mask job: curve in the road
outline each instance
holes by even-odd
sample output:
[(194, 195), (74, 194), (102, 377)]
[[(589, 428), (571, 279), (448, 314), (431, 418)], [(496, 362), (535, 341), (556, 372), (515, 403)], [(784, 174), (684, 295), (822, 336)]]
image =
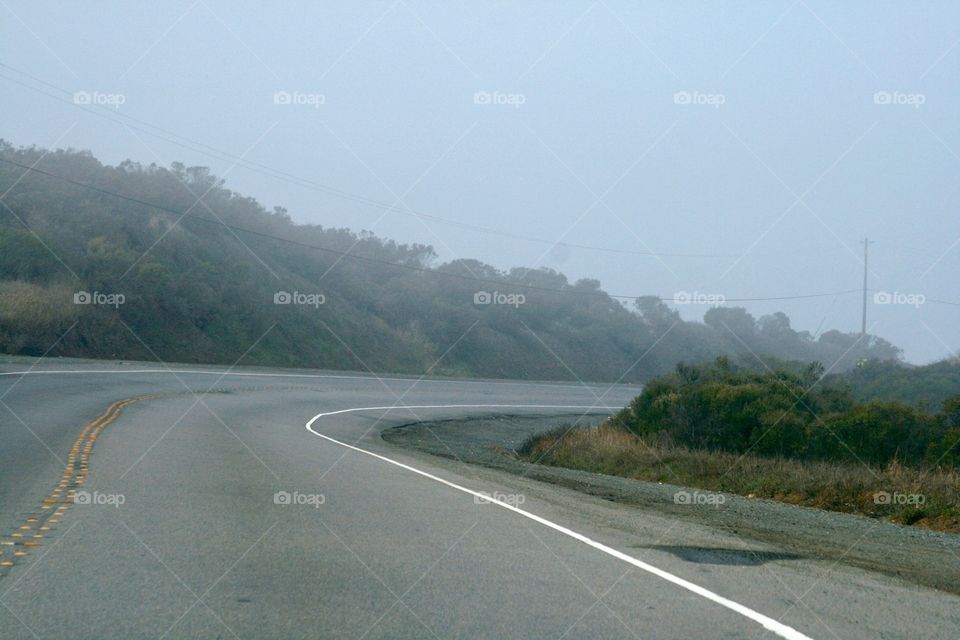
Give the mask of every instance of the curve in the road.
[[(364, 454), (516, 513), (619, 560), (625, 562), (750, 619), (780, 637), (789, 640), (812, 640), (810, 637), (776, 620), (700, 586), (547, 519), (481, 492), (463, 486), (390, 458), (335, 439), (312, 428), (319, 419), (336, 415), (366, 411), (378, 411), (457, 408), (497, 409), (567, 409), (588, 410), (610, 409), (601, 405), (599, 400), (593, 405), (478, 404), (408, 405), (357, 407), (321, 413), (314, 416), (305, 425), (309, 433), (340, 446)], [(386, 379), (374, 376), (323, 374), (238, 372), (209, 370), (164, 369), (151, 369), (35, 370), (0, 372), (0, 376), (22, 376), (44, 374), (119, 374), (142, 373), (193, 374), (243, 377), (248, 376), (351, 379)], [(469, 384), (481, 382), (444, 380), (450, 383)], [(540, 386), (564, 386), (550, 383), (528, 383)], [(387, 378), (391, 380), (408, 380), (408, 378)], [(486, 385), (498, 381), (483, 381)]]
[(403, 405), (349, 408), (317, 414), (306, 423), (305, 427), (311, 434), (343, 447), (372, 457), (511, 511), (649, 573), (735, 612), (757, 623), (778, 636), (790, 640), (813, 640), (797, 630), (741, 604), (724, 597), (696, 584), (640, 560), (568, 528), (525, 510), (494, 498), (488, 494), (465, 487), (393, 459), (335, 439), (314, 429), (312, 425), (322, 418), (343, 414), (366, 411), (379, 411), (456, 408), (493, 408), (566, 409), (596, 409), (590, 406), (554, 405), (458, 404), (448, 405)]

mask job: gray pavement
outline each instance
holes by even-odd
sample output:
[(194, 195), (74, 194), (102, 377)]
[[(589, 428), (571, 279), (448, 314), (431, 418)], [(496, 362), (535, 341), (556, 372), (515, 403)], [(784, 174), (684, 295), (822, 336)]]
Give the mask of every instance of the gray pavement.
[[(544, 525), (429, 478), (309, 433), (304, 425), (317, 414), (345, 409), (394, 405), (525, 404), (623, 406), (638, 390), (625, 387), (374, 377), (337, 373), (240, 369), (152, 366), (135, 364), (39, 363), (30, 375), (0, 375), (0, 540), (13, 565), (0, 570), (0, 638), (780, 638), (750, 617)], [(368, 410), (328, 416), (313, 423), (316, 431), (471, 490), (494, 492), (526, 511), (786, 625), (798, 634), (819, 638), (955, 638), (960, 628), (959, 598), (833, 562), (772, 554), (756, 564), (696, 562), (670, 549), (732, 543), (733, 535), (491, 469), (395, 447), (380, 439), (382, 429), (416, 420), (496, 413), (507, 409), (445, 408), (406, 410)], [(128, 405), (98, 435), (89, 455), (89, 475), (76, 487), (92, 504), (49, 504), (66, 507), (31, 548), (17, 543), (37, 534), (50, 509), (41, 509), (61, 478), (79, 434), (112, 403), (146, 394), (165, 394)], [(20, 363), (0, 364), (0, 373), (27, 369)], [(543, 409), (512, 409), (508, 413), (544, 413)]]

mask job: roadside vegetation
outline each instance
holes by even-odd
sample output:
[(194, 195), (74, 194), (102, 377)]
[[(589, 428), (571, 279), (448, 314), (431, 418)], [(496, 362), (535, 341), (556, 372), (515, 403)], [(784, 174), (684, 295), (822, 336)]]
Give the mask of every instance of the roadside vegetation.
[[(204, 167), (142, 165), (131, 161), (108, 167), (86, 152), (17, 147), (0, 140), (0, 158), (62, 177), (56, 178), (0, 162), (0, 192), (6, 193), (0, 215), (0, 352), (13, 354), (218, 363), (289, 366), (491, 377), (639, 382), (668, 371), (681, 359), (699, 361), (749, 350), (766, 358), (822, 360), (846, 371), (862, 359), (898, 360), (900, 350), (880, 338), (830, 330), (816, 336), (794, 329), (783, 312), (755, 318), (741, 307), (712, 307), (700, 322), (682, 321), (676, 311), (655, 296), (644, 296), (627, 305), (607, 295), (596, 280), (570, 281), (562, 274), (547, 268), (502, 270), (472, 259), (440, 263), (430, 245), (397, 243), (371, 234), (315, 224), (296, 224), (282, 207), (266, 208), (253, 198), (234, 192)], [(122, 304), (75, 304), (75, 293), (123, 295)], [(659, 288), (651, 283), (637, 282), (637, 292)], [(61, 178), (96, 187), (97, 192)]]
[(820, 385), (824, 367), (815, 361), (798, 372), (742, 370), (723, 356), (710, 365), (678, 365), (674, 372), (651, 380), (640, 395), (614, 417), (615, 424), (641, 437), (669, 438), (672, 443), (691, 449), (884, 466), (895, 461), (912, 467), (957, 467), (960, 462), (960, 394), (943, 400), (941, 413), (930, 413), (900, 401), (873, 400), (859, 403), (852, 398), (847, 384)]
[(883, 400), (894, 400), (909, 403), (927, 411), (937, 411), (946, 399), (960, 392), (960, 359), (952, 358), (922, 366), (910, 366), (891, 360), (873, 360), (865, 361), (841, 374), (829, 376), (823, 381), (827, 384), (837, 384), (846, 389), (858, 401)]
[(821, 386), (822, 368), (816, 363), (788, 371), (757, 371), (737, 368), (722, 358), (707, 366), (678, 366), (675, 372), (653, 379), (629, 406), (596, 428), (559, 429), (532, 437), (519, 448), (518, 455), (527, 461), (649, 481), (669, 483), (881, 518), (948, 531), (960, 531), (960, 394), (944, 399), (940, 411), (932, 412), (898, 401), (854, 401), (845, 380)]

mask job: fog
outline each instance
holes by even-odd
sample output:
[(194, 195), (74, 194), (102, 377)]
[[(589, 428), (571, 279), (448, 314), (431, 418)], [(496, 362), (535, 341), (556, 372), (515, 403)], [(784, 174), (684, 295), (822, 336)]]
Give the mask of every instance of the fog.
[(868, 331), (903, 347), (907, 361), (922, 363), (954, 355), (958, 307), (960, 168), (960, 5), (949, 2), (876, 6), (872, 3), (770, 2), (749, 5), (597, 2), (459, 3), (243, 4), (199, 0), (156, 4), (5, 2), (0, 8), (0, 98), (4, 107), (0, 136), (14, 144), (89, 149), (103, 161), (210, 166), (232, 189), (288, 210), (295, 221), (366, 230), (397, 241), (431, 243), (442, 260), (474, 258), (499, 266), (551, 266), (573, 279), (597, 278), (612, 295), (674, 297), (683, 319), (699, 319), (710, 306), (683, 301), (727, 299), (758, 317), (782, 309), (798, 330), (860, 330), (864, 237), (870, 237)]

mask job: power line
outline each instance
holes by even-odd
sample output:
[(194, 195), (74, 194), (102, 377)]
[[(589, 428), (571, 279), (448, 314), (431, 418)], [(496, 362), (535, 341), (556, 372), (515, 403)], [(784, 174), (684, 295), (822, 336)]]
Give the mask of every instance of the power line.
[[(181, 135), (130, 115), (118, 112), (114, 115), (78, 104), (71, 99), (67, 100), (5, 75), (0, 75), (3, 79), (96, 116), (131, 128), (174, 145), (217, 160), (233, 162), (250, 170), (284, 182), (326, 193), (336, 197), (389, 212), (395, 212), (479, 232), (540, 244), (607, 253), (653, 257), (742, 259), (745, 255), (735, 254), (688, 253), (682, 252), (659, 252), (630, 249), (622, 249), (551, 240), (460, 221), (418, 211), (404, 205), (403, 207), (350, 192), (253, 161)], [(73, 92), (53, 84), (24, 71), (0, 62), (0, 66), (27, 77), (68, 96), (74, 96)], [(130, 125), (117, 117), (137, 123), (142, 126)], [(174, 138), (187, 142), (192, 146), (170, 139)], [(749, 254), (755, 257), (761, 257), (765, 254)], [(143, 127), (157, 130), (152, 131)]]
[[(194, 219), (200, 222), (216, 226), (222, 226), (232, 230), (305, 248), (332, 253), (346, 258), (360, 260), (415, 272), (431, 274), (494, 285), (563, 294), (568, 294), (628, 300), (644, 297), (640, 295), (620, 295), (603, 292), (580, 291), (573, 289), (557, 289), (522, 283), (495, 280), (482, 278), (384, 260), (299, 241), (210, 219), (206, 217), (177, 210), (72, 179), (32, 166), (4, 158), (0, 158), (0, 162), (52, 178), (105, 195), (183, 217)], [(724, 298), (724, 302), (750, 302), (806, 299), (858, 293), (858, 288), (845, 291), (786, 296), (735, 298)], [(686, 298), (667, 298), (651, 296), (665, 302), (691, 302)]]

